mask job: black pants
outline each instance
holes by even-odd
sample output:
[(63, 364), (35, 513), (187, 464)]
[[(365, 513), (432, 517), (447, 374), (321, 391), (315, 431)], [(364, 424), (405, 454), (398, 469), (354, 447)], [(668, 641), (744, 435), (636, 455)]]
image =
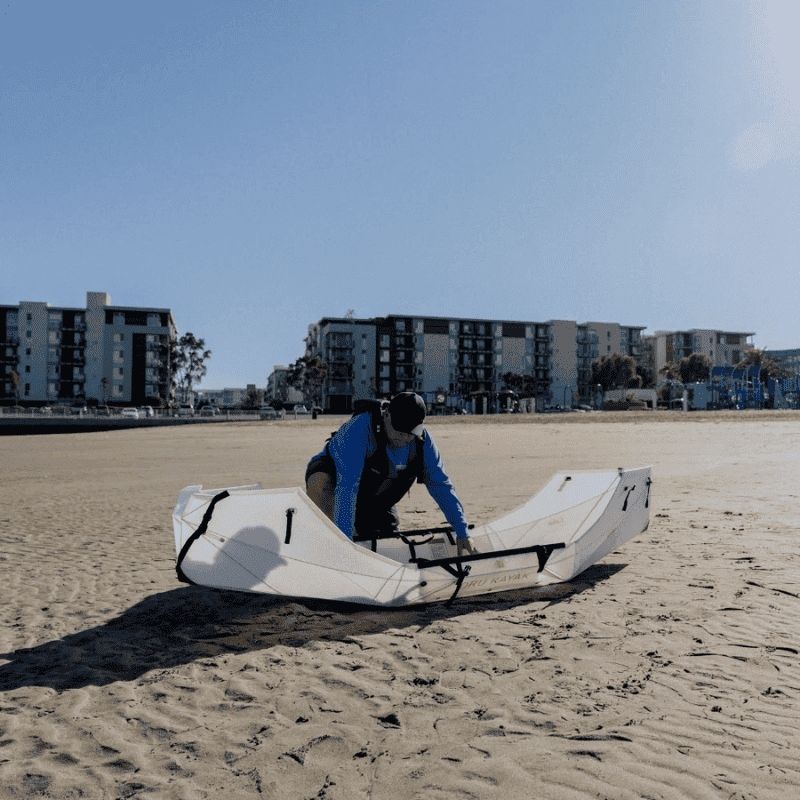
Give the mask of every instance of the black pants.
[[(390, 479), (366, 465), (360, 481), (356, 505), (354, 539), (366, 539), (394, 535), (399, 529), (399, 516), (395, 506), (396, 488)], [(305, 478), (306, 484), (312, 475), (321, 472), (329, 476), (335, 489), (337, 478), (335, 465), (331, 457), (324, 454), (311, 459), (306, 469)]]

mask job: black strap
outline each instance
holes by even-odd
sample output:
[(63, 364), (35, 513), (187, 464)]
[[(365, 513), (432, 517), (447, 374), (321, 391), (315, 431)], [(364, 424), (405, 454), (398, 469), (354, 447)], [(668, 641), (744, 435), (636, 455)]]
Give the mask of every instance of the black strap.
[(540, 546), (537, 550), (538, 564), (538, 572), (542, 572), (554, 549), (566, 547), (563, 543), (561, 544), (553, 544)]
[(635, 490), (636, 486), (635, 484), (630, 487), (623, 487), (623, 490), (627, 491), (624, 502), (622, 507), (622, 511), (627, 511), (628, 500), (631, 493)]
[(446, 603), (447, 606), (451, 605), (455, 600), (460, 590), (464, 580), (469, 574), (471, 570), (471, 565), (466, 565), (458, 564), (456, 571), (447, 568), (445, 569), (457, 578), (454, 592)]
[(286, 525), (285, 538), (284, 543), (289, 545), (292, 531), (292, 524), (293, 516), (295, 512), (295, 508), (288, 508), (286, 511)]
[(182, 568), (182, 564), (192, 544), (205, 533), (212, 516), (215, 505), (220, 501), (228, 497), (230, 492), (224, 490), (213, 497), (206, 510), (199, 526), (190, 536), (186, 541), (181, 549), (176, 562), (176, 572), (179, 581), (190, 584), (195, 584), (184, 572)]
[(649, 504), (650, 490), (652, 482), (651, 478), (648, 477), (646, 485), (647, 487), (647, 493), (645, 503), (645, 508), (649, 508)]

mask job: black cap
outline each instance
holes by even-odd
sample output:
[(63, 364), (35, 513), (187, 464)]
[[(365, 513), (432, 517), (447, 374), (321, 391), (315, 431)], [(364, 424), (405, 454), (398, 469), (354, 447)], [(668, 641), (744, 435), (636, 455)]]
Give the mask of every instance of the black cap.
[(424, 431), (423, 424), (426, 414), (426, 406), (424, 401), (418, 394), (411, 392), (401, 392), (393, 397), (389, 404), (389, 410), (392, 427), (399, 432), (409, 433), (420, 438)]

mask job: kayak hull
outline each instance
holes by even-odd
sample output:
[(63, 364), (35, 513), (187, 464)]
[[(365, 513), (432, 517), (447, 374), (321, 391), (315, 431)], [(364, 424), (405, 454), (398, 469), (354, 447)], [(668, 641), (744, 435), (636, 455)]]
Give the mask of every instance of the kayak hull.
[(351, 541), (317, 507), (301, 488), (273, 489), (250, 486), (209, 489), (192, 485), (181, 491), (172, 515), (179, 577), (187, 582), (216, 588), (299, 598), (309, 598), (383, 606), (407, 606), (568, 581), (646, 529), (649, 521), (650, 468), (557, 473), (536, 495), (514, 511), (471, 531), (470, 538), (478, 553), (460, 556), (451, 532), (444, 528), (404, 532), (398, 537)]

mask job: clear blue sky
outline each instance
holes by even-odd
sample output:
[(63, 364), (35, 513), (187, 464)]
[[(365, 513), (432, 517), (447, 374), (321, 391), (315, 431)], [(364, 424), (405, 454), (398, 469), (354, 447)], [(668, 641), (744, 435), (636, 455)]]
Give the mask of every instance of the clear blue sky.
[(703, 327), (755, 332), (758, 347), (800, 347), (800, 47), (800, 3), (623, 1), (291, 2), (143, 2), (0, 0), (0, 303), (43, 299), (54, 305), (83, 306), (86, 290), (110, 292), (115, 304), (171, 307), (180, 331), (203, 336), (213, 353), (204, 387), (263, 384), (273, 365), (301, 356), (307, 325), (323, 316), (409, 314), (540, 320), (614, 321), (657, 329)]

